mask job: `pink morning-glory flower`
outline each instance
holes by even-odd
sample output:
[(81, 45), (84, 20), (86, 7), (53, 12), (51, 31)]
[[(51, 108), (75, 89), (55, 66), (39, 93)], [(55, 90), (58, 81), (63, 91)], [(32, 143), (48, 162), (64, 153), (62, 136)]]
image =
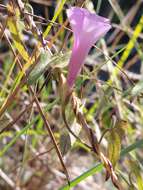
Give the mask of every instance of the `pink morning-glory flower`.
[(67, 15), (73, 32), (74, 38), (74, 43), (71, 56), (69, 65), (68, 70), (67, 82), (70, 89), (73, 85), (77, 76), (79, 73), (86, 57), (90, 49), (94, 43), (106, 34), (111, 27), (109, 20), (109, 19), (99, 16), (96, 14), (91, 13), (87, 10), (83, 8), (75, 7), (71, 8), (67, 10)]

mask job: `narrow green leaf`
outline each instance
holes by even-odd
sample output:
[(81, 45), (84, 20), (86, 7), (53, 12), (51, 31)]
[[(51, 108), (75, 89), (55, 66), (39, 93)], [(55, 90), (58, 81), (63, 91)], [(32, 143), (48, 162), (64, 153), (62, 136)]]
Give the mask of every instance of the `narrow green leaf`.
[(125, 156), (125, 155), (133, 150), (138, 148), (142, 148), (143, 146), (143, 139), (142, 139), (138, 141), (129, 146), (121, 151), (121, 156)]
[[(70, 186), (70, 187), (68, 186), (70, 185), (65, 185), (65, 186), (60, 188), (59, 190), (69, 190), (71, 186), (72, 187), (75, 187), (77, 185), (82, 181), (84, 180), (89, 176), (91, 176), (98, 172), (102, 171), (103, 167), (102, 163), (99, 164), (88, 170), (84, 173), (73, 180), (71, 181)], [(123, 157), (130, 152), (137, 148), (143, 147), (143, 139), (127, 147), (122, 150), (120, 156)]]
[[(61, 12), (66, 1), (67, 0), (63, 0), (59, 1), (62, 2), (58, 5), (60, 6), (56, 8), (56, 11), (53, 18), (52, 17), (51, 23), (56, 21), (57, 18)], [(53, 24), (49, 24), (45, 31), (43, 36), (45, 37), (43, 38), (47, 37), (48, 34), (51, 29), (52, 25)]]
[(114, 129), (113, 127), (113, 131), (112, 129), (109, 135), (108, 144), (108, 151), (107, 149), (108, 153), (108, 157), (111, 162), (114, 168), (116, 164), (120, 157), (121, 145), (121, 140), (119, 135)]
[[(29, 56), (27, 51), (25, 47), (24, 46), (23, 41), (23, 37), (21, 29), (21, 25), (20, 18), (19, 13), (20, 15), (18, 8), (16, 8), (15, 11), (15, 16), (11, 15), (13, 16), (10, 15), (7, 20), (7, 23), (9, 30), (11, 33), (14, 43), (15, 47), (23, 58), (23, 59), (27, 61), (29, 60)], [(8, 6), (8, 10), (13, 11), (13, 9), (9, 4)]]
[(93, 175), (98, 172), (102, 171), (103, 167), (103, 165), (101, 164), (99, 164), (95, 166), (90, 169), (81, 175), (70, 182), (70, 187), (69, 185), (65, 185), (65, 186), (59, 189), (60, 190), (68, 190), (72, 187), (74, 187), (86, 178)]
[(9, 149), (13, 144), (15, 144), (18, 138), (28, 130), (26, 129), (29, 129), (35, 121), (35, 120), (29, 124), (20, 131), (20, 132), (15, 135), (15, 137), (13, 137), (11, 141), (7, 144), (6, 144), (2, 150), (0, 152), (0, 157), (4, 155)]

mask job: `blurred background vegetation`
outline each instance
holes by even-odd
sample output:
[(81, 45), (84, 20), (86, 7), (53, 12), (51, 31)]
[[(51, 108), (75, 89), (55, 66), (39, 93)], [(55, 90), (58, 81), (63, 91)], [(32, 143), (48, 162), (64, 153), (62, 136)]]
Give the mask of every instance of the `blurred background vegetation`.
[[(0, 3), (0, 190), (47, 190), (70, 189), (67, 184), (68, 176), (70, 176), (71, 186), (74, 190), (110, 190), (114, 189), (143, 190), (143, 100), (143, 0), (137, 0), (27, 0), (23, 1), (19, 0), (1, 0)], [(64, 103), (65, 97), (64, 91), (68, 64), (73, 41), (73, 37), (66, 15), (66, 9), (72, 6), (82, 6), (90, 11), (110, 19), (112, 24), (112, 28), (104, 38), (100, 40), (91, 50), (85, 61), (85, 65), (81, 73), (78, 77), (68, 104)], [(100, 150), (95, 153), (90, 146), (94, 140), (95, 147)], [(93, 136), (93, 140), (88, 138), (87, 131), (90, 129)], [(75, 133), (76, 139), (67, 129), (68, 126)], [(86, 123), (86, 129), (83, 128)]]

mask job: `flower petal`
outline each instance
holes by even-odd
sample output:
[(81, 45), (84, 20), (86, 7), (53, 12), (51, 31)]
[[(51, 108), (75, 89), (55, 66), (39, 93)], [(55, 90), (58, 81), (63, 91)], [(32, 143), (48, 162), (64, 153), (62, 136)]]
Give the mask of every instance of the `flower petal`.
[(84, 60), (93, 44), (102, 37), (106, 34), (111, 27), (109, 19), (99, 16), (96, 14), (91, 13), (87, 10), (83, 8), (75, 7), (71, 8), (67, 10), (67, 15), (70, 22), (71, 27), (73, 31), (74, 37), (74, 44), (73, 46), (72, 53), (69, 65), (67, 81), (70, 88), (72, 87), (76, 78), (76, 77), (80, 71), (83, 63), (84, 63)]

